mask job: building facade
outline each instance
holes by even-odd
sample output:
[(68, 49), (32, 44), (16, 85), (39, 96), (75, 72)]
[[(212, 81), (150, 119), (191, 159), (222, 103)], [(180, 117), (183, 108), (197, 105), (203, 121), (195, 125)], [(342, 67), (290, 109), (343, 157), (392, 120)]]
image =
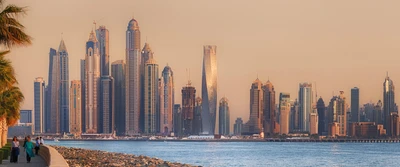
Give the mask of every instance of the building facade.
[(234, 129), (234, 135), (241, 135), (242, 133), (243, 126), (243, 122), (242, 118), (238, 118), (235, 120)]
[(318, 119), (319, 117), (317, 113), (313, 112), (314, 113), (310, 113), (310, 132), (309, 134), (311, 135), (318, 134), (319, 123), (319, 119)]
[(310, 83), (303, 83), (299, 84), (299, 108), (299, 127), (300, 131), (307, 132), (311, 131), (310, 130), (309, 124), (310, 120), (309, 118), (310, 114), (313, 109), (312, 106), (313, 102), (312, 93), (312, 84)]
[(326, 114), (326, 107), (324, 102), (322, 98), (323, 97), (320, 97), (317, 102), (317, 106), (318, 120), (318, 134), (321, 135), (327, 134), (327, 129)]
[(351, 114), (351, 122), (360, 122), (359, 101), (359, 88), (355, 87), (351, 89), (351, 112), (350, 110)]
[(219, 105), (219, 134), (222, 135), (230, 135), (230, 117), (229, 102), (227, 98), (225, 97), (224, 97), (220, 100)]
[[(395, 99), (395, 87), (392, 80), (387, 76), (383, 84), (383, 125), (386, 130), (389, 128), (390, 117), (390, 113), (395, 112), (395, 106), (396, 108)], [(390, 133), (387, 135), (391, 135)]]
[(203, 126), (203, 132), (211, 135), (215, 133), (216, 118), (217, 98), (217, 69), (216, 46), (211, 45), (207, 45), (203, 47), (204, 52), (203, 59), (202, 84), (202, 97), (203, 103), (202, 101), (203, 108), (202, 106), (203, 112), (202, 116)]
[(114, 107), (115, 107), (114, 102), (115, 98), (114, 91), (114, 81), (113, 77), (109, 76), (102, 76), (100, 79), (100, 90), (99, 117), (99, 127), (98, 131), (101, 133), (109, 134), (114, 132), (115, 127), (114, 116), (115, 118)]
[(249, 120), (244, 126), (243, 130), (243, 134), (258, 134), (262, 132), (263, 126), (262, 122), (263, 118), (262, 119), (263, 113), (263, 97), (262, 82), (257, 78), (252, 84), (250, 91), (250, 116)]
[(123, 60), (117, 60), (112, 63), (111, 68), (111, 74), (114, 79), (114, 113), (115, 117), (114, 118), (116, 134), (119, 136), (125, 135), (125, 64)]
[(191, 86), (191, 83), (190, 80), (186, 86), (182, 88), (182, 116), (183, 134), (188, 135), (194, 134), (193, 133), (193, 124), (194, 114), (194, 110), (196, 99), (196, 91), (195, 87)]
[(85, 133), (86, 127), (85, 123), (86, 119), (85, 118), (86, 114), (85, 110), (86, 112), (86, 83), (85, 85), (86, 77), (86, 63), (85, 59), (81, 59), (80, 62), (80, 72), (81, 90), (81, 105), (82, 103), (81, 112), (81, 127), (82, 133)]
[(333, 126), (336, 129), (334, 133), (330, 133), (330, 135), (335, 136), (346, 136), (347, 134), (347, 114), (346, 116), (347, 110), (346, 103), (346, 99), (344, 96), (344, 92), (340, 90), (340, 95), (338, 96), (334, 96), (331, 100), (329, 104), (328, 111), (328, 124), (331, 125), (329, 129), (331, 130)]
[(160, 123), (159, 98), (158, 92), (159, 88), (158, 84), (159, 82), (158, 69), (158, 65), (152, 57), (151, 59), (150, 59), (146, 62), (144, 74), (144, 110), (145, 108), (144, 115), (144, 130), (143, 132), (147, 134), (154, 134), (160, 132)]
[(280, 126), (280, 130), (279, 134), (289, 134), (289, 117), (291, 108), (290, 105), (290, 94), (288, 93), (280, 93), (279, 100), (279, 106), (280, 120), (279, 122)]
[(82, 119), (81, 117), (82, 113), (81, 108), (82, 110), (82, 93), (82, 88), (81, 81), (79, 80), (73, 80), (72, 82), (71, 80), (70, 97), (70, 116), (69, 121), (70, 119), (69, 126), (70, 124), (69, 130), (70, 128), (70, 133), (74, 135), (75, 136), (80, 136), (82, 133), (82, 124), (81, 126)]
[(108, 76), (109, 74), (109, 67), (110, 69), (109, 60), (109, 33), (108, 28), (107, 30), (105, 26), (100, 26), (96, 31), (96, 36), (97, 36), (99, 52), (100, 60), (100, 76)]
[(51, 48), (50, 47), (49, 60), (49, 76), (48, 83), (47, 100), (46, 104), (48, 104), (48, 108), (47, 112), (46, 117), (48, 124), (46, 127), (46, 132), (56, 134), (56, 133), (60, 133), (60, 87), (61, 83), (60, 76), (60, 58), (55, 49)]
[(172, 131), (173, 127), (173, 115), (174, 95), (174, 83), (173, 72), (171, 68), (167, 65), (163, 70), (162, 73), (160, 87), (160, 110), (161, 118), (160, 129), (164, 134), (168, 134)]
[(19, 122), (22, 123), (33, 123), (32, 118), (33, 118), (32, 115), (32, 110), (20, 110), (20, 118)]
[(182, 114), (182, 109), (180, 104), (174, 104), (174, 113), (173, 117), (174, 117), (173, 119), (174, 123), (173, 121), (174, 130), (173, 128), (174, 134), (174, 136), (181, 136), (183, 132), (182, 127), (183, 129), (182, 121), (183, 123)]
[(276, 108), (275, 97), (275, 92), (274, 87), (270, 81), (268, 80), (265, 85), (264, 84), (262, 88), (263, 92), (263, 119), (262, 121), (264, 130), (264, 134), (268, 136), (277, 133), (279, 133), (280, 129), (276, 126), (277, 124), (277, 118), (275, 112)]
[(34, 84), (34, 130), (35, 134), (40, 134), (45, 132), (45, 87), (45, 82), (42, 77), (39, 77), (35, 79)]
[(68, 133), (69, 131), (69, 79), (69, 62), (68, 53), (65, 45), (64, 40), (61, 40), (58, 51), (58, 53), (60, 60), (60, 79), (61, 83), (60, 90), (60, 118), (60, 132), (63, 133)]
[(193, 126), (193, 133), (194, 135), (198, 135), (202, 133), (203, 132), (202, 127), (202, 99), (199, 97), (196, 98), (194, 113)]

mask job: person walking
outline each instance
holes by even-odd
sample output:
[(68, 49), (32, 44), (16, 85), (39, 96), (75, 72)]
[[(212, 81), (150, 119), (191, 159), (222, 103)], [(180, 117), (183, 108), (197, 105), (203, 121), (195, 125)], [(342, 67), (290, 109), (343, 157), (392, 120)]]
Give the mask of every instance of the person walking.
[(18, 163), (19, 149), (19, 142), (16, 136), (14, 136), (12, 142), (11, 154), (10, 158), (10, 162), (13, 163)]
[(35, 152), (35, 154), (38, 155), (38, 152), (40, 148), (40, 141), (38, 136), (36, 139)]
[(41, 136), (39, 139), (40, 139), (40, 144), (43, 145), (44, 144), (44, 140)]
[(34, 147), (34, 143), (31, 142), (31, 139), (29, 135), (27, 138), (27, 143), (26, 141), (25, 147), (27, 163), (30, 163), (31, 159), (31, 157), (34, 157), (35, 156), (33, 152)]

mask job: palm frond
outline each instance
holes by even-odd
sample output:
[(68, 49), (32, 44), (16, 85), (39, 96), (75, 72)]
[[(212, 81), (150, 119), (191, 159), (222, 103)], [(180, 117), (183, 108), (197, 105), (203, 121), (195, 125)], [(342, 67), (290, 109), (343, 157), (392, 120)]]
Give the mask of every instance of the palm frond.
[(19, 114), (21, 103), (23, 102), (24, 98), (24, 97), (21, 91), (18, 87), (14, 86), (4, 91), (0, 94), (0, 115), (2, 116), (6, 116), (7, 122), (8, 125), (12, 125), (16, 123), (16, 120), (18, 120), (20, 116), (20, 112)]
[(10, 61), (6, 59), (4, 55), (8, 53), (8, 51), (4, 52), (1, 52), (0, 55), (0, 93), (5, 90), (5, 89), (10, 88), (15, 84), (17, 83), (17, 81), (15, 77), (15, 74), (14, 70)]
[[(25, 15), (28, 8), (24, 7), (20, 7), (13, 5), (9, 5), (4, 8), (4, 10), (0, 12), (0, 45), (3, 45), (9, 48), (13, 46), (25, 46), (31, 44), (32, 37), (31, 37), (24, 32), (24, 26), (17, 20), (18, 16)], [(0, 4), (1, 6), (1, 1)]]

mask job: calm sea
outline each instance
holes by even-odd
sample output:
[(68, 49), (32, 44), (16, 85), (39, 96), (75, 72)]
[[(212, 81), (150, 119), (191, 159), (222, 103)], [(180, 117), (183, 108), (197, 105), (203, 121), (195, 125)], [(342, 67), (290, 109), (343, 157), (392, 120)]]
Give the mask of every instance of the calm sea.
[(400, 166), (400, 143), (299, 143), (293, 142), (289, 143), (257, 142), (156, 142), (134, 141), (62, 141), (58, 142), (48, 141), (46, 144), (51, 144), (64, 146), (124, 153), (139, 155), (143, 155), (160, 158), (167, 161), (184, 163), (196, 165), (217, 167), (218, 166), (240, 166), (261, 167), (270, 166), (274, 167), (287, 166), (322, 166), (326, 167), (343, 166), (371, 166), (375, 167), (392, 166)]

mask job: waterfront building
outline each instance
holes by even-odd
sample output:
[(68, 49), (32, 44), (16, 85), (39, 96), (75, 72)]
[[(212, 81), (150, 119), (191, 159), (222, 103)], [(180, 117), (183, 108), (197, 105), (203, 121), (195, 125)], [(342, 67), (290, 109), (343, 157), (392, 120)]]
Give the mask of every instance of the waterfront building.
[(197, 97), (195, 103), (194, 115), (193, 124), (193, 133), (194, 135), (198, 135), (202, 133), (203, 132), (202, 129), (202, 99), (199, 97)]
[(33, 123), (32, 120), (32, 110), (20, 110), (20, 118), (19, 123)]
[(217, 97), (217, 70), (216, 45), (207, 45), (203, 47), (204, 51), (203, 60), (202, 83), (202, 97), (203, 103), (202, 101), (203, 108), (202, 106), (203, 112), (202, 116), (203, 126), (203, 133), (213, 135), (215, 132), (216, 119)]
[(140, 87), (140, 104), (139, 123), (139, 128), (142, 132), (144, 130), (145, 126), (145, 110), (147, 110), (145, 105), (145, 76), (146, 64), (150, 59), (153, 59), (153, 54), (154, 54), (149, 44), (147, 43), (146, 42), (141, 52), (140, 58), (141, 60), (139, 69), (140, 77), (140, 83), (139, 81)]
[(173, 72), (171, 68), (167, 65), (168, 66), (164, 67), (160, 81), (160, 86), (159, 84), (160, 90), (159, 92), (160, 96), (160, 121), (161, 119), (160, 125), (160, 129), (162, 133), (166, 135), (170, 133), (172, 131), (173, 127), (173, 116), (174, 94), (175, 90), (174, 89), (174, 83)]
[(113, 133), (115, 127), (114, 116), (115, 118), (114, 109), (115, 105), (114, 104), (114, 98), (115, 100), (114, 91), (114, 81), (113, 77), (109, 76), (102, 76), (100, 79), (100, 96), (99, 101), (100, 99), (99, 108), (99, 123), (98, 132), (108, 134)]
[(374, 119), (374, 112), (375, 104), (373, 103), (367, 103), (365, 104), (364, 104), (362, 108), (360, 110), (360, 122), (375, 122), (373, 121)]
[(309, 116), (313, 108), (312, 107), (313, 102), (312, 95), (312, 84), (310, 83), (300, 83), (299, 86), (299, 127), (300, 131), (305, 132), (309, 132), (310, 130), (309, 124), (310, 120)]
[(86, 113), (86, 94), (86, 83), (85, 85), (86, 77), (86, 64), (85, 59), (81, 59), (80, 62), (80, 72), (81, 90), (81, 105), (82, 103), (81, 112), (81, 127), (82, 133), (85, 133), (86, 127), (85, 121), (87, 120), (85, 119)]
[(68, 53), (65, 45), (64, 40), (61, 40), (58, 51), (58, 55), (60, 59), (60, 80), (61, 84), (60, 89), (60, 119), (60, 126), (60, 133), (68, 133), (69, 131), (69, 79), (69, 62)]
[(194, 112), (194, 108), (196, 100), (196, 91), (195, 87), (191, 86), (191, 82), (189, 80), (188, 83), (185, 87), (182, 88), (182, 114), (183, 134), (188, 135), (193, 134), (193, 126)]
[(399, 115), (397, 113), (393, 112), (391, 113), (390, 114), (389, 121), (389, 125), (387, 129), (386, 128), (387, 134), (387, 136), (394, 137), (400, 136), (399, 135), (399, 129), (400, 131), (399, 122)]
[(70, 97), (70, 119), (69, 126), (70, 124), (69, 130), (70, 128), (70, 133), (74, 135), (75, 136), (80, 136), (82, 133), (82, 128), (81, 123), (82, 117), (81, 119), (82, 110), (81, 112), (82, 106), (81, 101), (82, 103), (81, 97), (82, 99), (81, 90), (82, 86), (80, 80), (73, 80), (72, 82), (71, 80)]
[(44, 103), (45, 97), (45, 82), (43, 78), (41, 77), (37, 77), (34, 82), (34, 131), (36, 134), (40, 134), (45, 132), (45, 115), (44, 111), (45, 107), (45, 101)]
[(125, 135), (125, 64), (123, 60), (117, 60), (112, 63), (111, 68), (111, 74), (114, 79), (114, 114), (115, 118), (114, 120), (116, 131), (116, 135), (121, 136)]
[(291, 108), (291, 128), (290, 132), (293, 133), (300, 131), (299, 126), (299, 105), (297, 99), (293, 102), (292, 101)]
[[(331, 99), (328, 110), (328, 124), (333, 126), (328, 129), (333, 133), (329, 133), (330, 135), (335, 136), (346, 136), (347, 134), (347, 117), (346, 113), (347, 113), (346, 103), (346, 99), (344, 96), (344, 92), (340, 90), (340, 94), (339, 96), (335, 96)], [(333, 132), (332, 128), (336, 128), (335, 132), (334, 130)]]
[(144, 130), (143, 132), (147, 134), (154, 134), (160, 132), (160, 112), (158, 106), (159, 108), (159, 97), (158, 92), (159, 88), (158, 84), (159, 82), (158, 69), (158, 65), (153, 58), (151, 58), (146, 62), (145, 67), (144, 76), (144, 110), (145, 108), (144, 115)]
[(126, 135), (134, 135), (140, 133), (139, 122), (140, 115), (141, 111), (142, 96), (141, 91), (141, 73), (142, 69), (141, 64), (142, 64), (140, 52), (140, 32), (139, 28), (138, 23), (135, 19), (131, 19), (128, 24), (126, 34), (126, 58), (125, 81), (126, 92), (125, 97), (125, 106), (126, 104), (125, 111), (126, 109), (125, 118), (125, 127)]
[(262, 82), (257, 78), (252, 84), (250, 91), (250, 116), (249, 121), (245, 123), (243, 130), (243, 134), (257, 134), (261, 133), (263, 127), (262, 126), (263, 101), (263, 97)]
[(313, 112), (314, 113), (310, 113), (310, 135), (317, 134), (318, 134), (319, 123), (318, 120), (319, 122), (318, 118), (319, 120), (318, 116), (319, 118), (318, 114)]
[(225, 97), (224, 97), (220, 100), (219, 105), (219, 134), (222, 135), (229, 135), (230, 133), (230, 116), (229, 103), (227, 98)]
[[(289, 117), (291, 108), (290, 105), (290, 94), (288, 93), (280, 93), (279, 100), (279, 111), (280, 119), (279, 123), (280, 127), (280, 131), (279, 134), (289, 134)], [(264, 96), (265, 98), (265, 95)]]
[(182, 130), (183, 126), (182, 125), (182, 109), (180, 104), (174, 104), (174, 111), (173, 118), (174, 116), (173, 121), (174, 121), (173, 124), (173, 128), (174, 136), (181, 136), (183, 131)]
[(49, 59), (49, 71), (48, 88), (46, 101), (47, 107), (46, 117), (46, 121), (49, 125), (46, 125), (46, 132), (55, 134), (56, 133), (60, 133), (60, 87), (61, 83), (60, 76), (60, 58), (58, 55), (56, 50), (52, 48), (50, 48)]
[(375, 122), (376, 125), (380, 125), (379, 124), (383, 125), (383, 109), (382, 111), (383, 104), (381, 100), (380, 99), (374, 107), (373, 115), (373, 119), (372, 122)]
[(326, 124), (327, 126), (326, 117), (326, 107), (324, 102), (322, 98), (323, 97), (320, 97), (317, 102), (317, 106), (318, 120), (318, 133), (319, 135), (323, 135), (327, 133), (327, 129)]
[(100, 82), (99, 84), (100, 76), (100, 60), (97, 45), (97, 40), (93, 31), (92, 30), (89, 36), (89, 40), (86, 42), (85, 71), (85, 100), (86, 104), (85, 117), (85, 133), (98, 133), (99, 108), (99, 90)]
[(388, 131), (388, 129), (390, 125), (390, 113), (395, 112), (396, 108), (395, 99), (395, 87), (392, 80), (388, 77), (390, 76), (386, 76), (385, 80), (383, 84), (383, 124), (384, 128), (390, 133), (387, 135), (391, 136), (390, 131)]
[[(275, 97), (275, 92), (274, 87), (270, 81), (268, 80), (265, 85), (262, 86), (263, 94), (263, 109), (262, 114), (263, 116), (262, 121), (265, 135), (268, 136), (272, 135), (276, 133), (279, 133), (280, 129), (276, 126), (277, 124), (277, 120), (281, 120), (277, 118), (275, 112), (276, 108)], [(285, 105), (287, 105), (286, 102)]]
[(351, 89), (351, 122), (360, 122), (359, 101), (359, 88), (355, 87)]
[(238, 118), (235, 120), (234, 129), (234, 135), (241, 135), (242, 133), (243, 126), (243, 122), (242, 118)]
[(105, 26), (100, 26), (96, 31), (96, 36), (97, 36), (99, 52), (100, 60), (100, 76), (108, 76), (109, 74), (109, 33), (108, 28), (107, 30)]
[(349, 123), (349, 136), (353, 137), (370, 139), (379, 137), (381, 135), (379, 127), (373, 122), (351, 122), (353, 123)]

